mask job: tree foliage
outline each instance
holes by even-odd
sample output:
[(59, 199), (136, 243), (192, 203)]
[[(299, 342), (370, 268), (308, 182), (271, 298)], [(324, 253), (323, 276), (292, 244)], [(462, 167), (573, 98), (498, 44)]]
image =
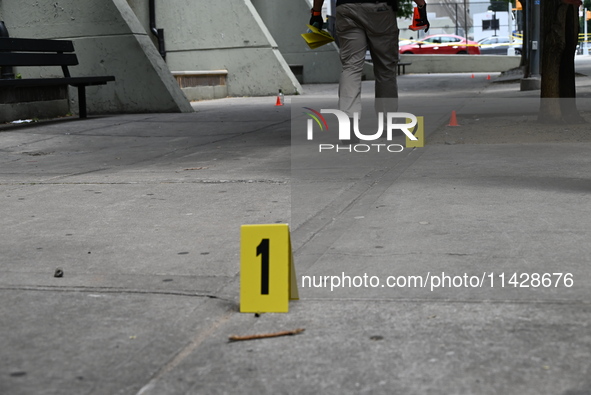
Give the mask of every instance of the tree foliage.
[(411, 18), (413, 14), (413, 11), (415, 4), (412, 0), (398, 0), (398, 8), (397, 15), (398, 17), (407, 18)]
[(513, 1), (507, 0), (492, 0), (490, 1), (491, 5), (487, 9), (491, 11), (498, 12), (507, 11), (508, 9), (508, 5), (509, 3), (513, 4)]

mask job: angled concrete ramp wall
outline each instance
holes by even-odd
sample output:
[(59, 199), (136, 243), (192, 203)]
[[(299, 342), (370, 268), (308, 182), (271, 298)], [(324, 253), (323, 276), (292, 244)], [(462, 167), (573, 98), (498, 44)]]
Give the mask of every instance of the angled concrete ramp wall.
[[(122, 112), (188, 112), (193, 110), (142, 26), (125, 0), (70, 0), (48, 1), (26, 0), (1, 0), (0, 5), (0, 14), (5, 22), (12, 38), (35, 38), (68, 39), (73, 40), (80, 64), (71, 68), (72, 76), (95, 75), (115, 75), (117, 81), (103, 86), (87, 88), (88, 107), (90, 114)], [(60, 68), (50, 68), (40, 71), (21, 67), (19, 71), (25, 76), (62, 76)], [(77, 111), (77, 104), (70, 106), (73, 111)], [(72, 100), (76, 99), (73, 91)]]
[(301, 35), (307, 31), (306, 25), (310, 18), (310, 3), (306, 0), (251, 0), (258, 12), (276, 41), (283, 56), (289, 65), (303, 65), (303, 83), (335, 83), (339, 81), (341, 66), (338, 50), (335, 44), (329, 44), (314, 50), (309, 49)]
[[(246, 96), (275, 95), (280, 88), (289, 95), (301, 91), (301, 86), (293, 75), (268, 30), (250, 0), (177, 0), (173, 2), (165, 0), (156, 0), (156, 26), (164, 30), (165, 44), (167, 53), (166, 61), (170, 71), (190, 71), (227, 70), (227, 88), (229, 96)], [(148, 0), (127, 0), (143, 25), (144, 30), (149, 31), (149, 17)], [(152, 38), (155, 46), (157, 41)]]

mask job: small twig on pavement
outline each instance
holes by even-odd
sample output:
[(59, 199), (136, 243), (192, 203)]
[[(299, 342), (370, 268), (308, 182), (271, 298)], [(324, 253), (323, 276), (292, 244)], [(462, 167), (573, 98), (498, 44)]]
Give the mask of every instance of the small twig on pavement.
[(300, 328), (294, 330), (284, 331), (272, 333), (241, 336), (234, 335), (229, 337), (229, 341), (239, 341), (252, 340), (268, 338), (283, 336), (287, 336), (296, 335), (302, 333), (306, 329)]

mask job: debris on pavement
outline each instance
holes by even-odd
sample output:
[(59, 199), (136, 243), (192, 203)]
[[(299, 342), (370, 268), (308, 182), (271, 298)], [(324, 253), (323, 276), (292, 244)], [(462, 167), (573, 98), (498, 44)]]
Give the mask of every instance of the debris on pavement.
[(258, 334), (253, 335), (239, 336), (233, 335), (229, 337), (229, 341), (239, 341), (252, 340), (277, 337), (296, 335), (302, 333), (306, 329), (300, 328), (296, 329), (287, 331), (274, 332), (276, 333)]

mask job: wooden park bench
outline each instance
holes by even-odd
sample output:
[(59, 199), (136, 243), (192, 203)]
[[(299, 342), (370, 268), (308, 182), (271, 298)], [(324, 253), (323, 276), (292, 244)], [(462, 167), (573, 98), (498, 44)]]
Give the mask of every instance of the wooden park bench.
[(68, 66), (79, 65), (72, 41), (63, 40), (10, 38), (0, 38), (0, 67), (28, 67), (61, 66), (64, 76), (60, 78), (21, 78), (0, 79), (0, 88), (36, 87), (59, 86), (69, 85), (78, 88), (79, 117), (87, 118), (86, 99), (86, 86), (102, 85), (115, 80), (115, 76), (97, 76), (71, 77)]

